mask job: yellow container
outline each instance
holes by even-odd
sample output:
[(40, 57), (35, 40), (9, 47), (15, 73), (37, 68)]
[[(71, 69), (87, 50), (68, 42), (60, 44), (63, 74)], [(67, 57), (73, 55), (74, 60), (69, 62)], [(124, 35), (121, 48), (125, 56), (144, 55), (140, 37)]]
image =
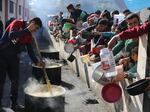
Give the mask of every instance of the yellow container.
[(86, 63), (90, 62), (90, 59), (89, 54), (88, 54), (81, 56), (81, 59), (82, 63)]

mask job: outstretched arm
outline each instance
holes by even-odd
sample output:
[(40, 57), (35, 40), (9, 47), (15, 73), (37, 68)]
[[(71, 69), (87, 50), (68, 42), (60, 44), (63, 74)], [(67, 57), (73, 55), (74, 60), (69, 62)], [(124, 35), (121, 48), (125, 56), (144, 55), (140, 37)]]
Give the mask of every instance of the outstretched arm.
[(143, 25), (134, 27), (135, 28), (129, 29), (128, 29), (118, 34), (120, 39), (123, 40), (135, 38), (137, 38), (142, 35), (148, 33), (148, 31), (150, 26), (148, 22), (145, 22)]
[(31, 59), (35, 64), (39, 62), (38, 61), (37, 57), (36, 57), (34, 52), (33, 49), (32, 45), (30, 44), (26, 44), (27, 49), (29, 56)]
[(150, 25), (148, 22), (145, 22), (143, 25), (134, 27), (135, 28), (129, 29), (128, 29), (118, 34), (113, 37), (112, 38), (108, 43), (108, 48), (111, 49), (112, 49), (115, 44), (117, 40), (125, 40), (135, 38), (137, 38), (142, 35), (148, 33), (148, 32)]

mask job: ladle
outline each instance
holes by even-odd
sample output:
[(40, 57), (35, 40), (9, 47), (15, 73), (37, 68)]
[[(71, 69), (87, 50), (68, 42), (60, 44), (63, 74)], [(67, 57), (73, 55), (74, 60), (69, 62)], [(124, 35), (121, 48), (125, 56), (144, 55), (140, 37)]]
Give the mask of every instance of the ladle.
[[(50, 81), (46, 72), (46, 69), (44, 65), (43, 69), (44, 75), (45, 78), (48, 91), (50, 91), (51, 95), (52, 93), (52, 89)], [(42, 57), (40, 51), (36, 37), (33, 35), (32, 34), (35, 44), (35, 46), (37, 50), (37, 52), (42, 62)]]

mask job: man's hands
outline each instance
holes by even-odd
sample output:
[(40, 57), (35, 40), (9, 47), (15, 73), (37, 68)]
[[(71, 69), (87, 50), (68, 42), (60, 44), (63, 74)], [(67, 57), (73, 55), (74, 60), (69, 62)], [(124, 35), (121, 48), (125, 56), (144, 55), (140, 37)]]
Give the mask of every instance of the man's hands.
[(42, 61), (38, 61), (35, 65), (40, 67), (43, 68), (45, 67), (45, 63)]

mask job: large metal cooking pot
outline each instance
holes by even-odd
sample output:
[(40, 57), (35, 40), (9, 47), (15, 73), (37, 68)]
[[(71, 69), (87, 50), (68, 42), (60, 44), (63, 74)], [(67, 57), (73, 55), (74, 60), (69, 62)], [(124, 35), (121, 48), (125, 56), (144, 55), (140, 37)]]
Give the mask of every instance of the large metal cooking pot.
[[(52, 65), (44, 67), (46, 68), (46, 70), (47, 74), (51, 83), (55, 85), (60, 85), (61, 81), (61, 69), (62, 65), (60, 64), (56, 64), (58, 65)], [(33, 75), (39, 82), (44, 79), (44, 73), (42, 68), (38, 66), (35, 66), (33, 63), (32, 68), (32, 73)]]
[(40, 50), (41, 56), (47, 58), (52, 59), (59, 60), (59, 52), (57, 51), (44, 50)]
[(29, 87), (29, 86), (24, 89), (25, 95), (25, 112), (65, 112), (65, 94), (66, 90), (62, 87), (60, 86), (52, 85), (52, 95), (51, 93), (47, 91), (47, 89), (46, 85), (38, 85), (38, 87), (33, 89), (31, 88), (33, 87)]

